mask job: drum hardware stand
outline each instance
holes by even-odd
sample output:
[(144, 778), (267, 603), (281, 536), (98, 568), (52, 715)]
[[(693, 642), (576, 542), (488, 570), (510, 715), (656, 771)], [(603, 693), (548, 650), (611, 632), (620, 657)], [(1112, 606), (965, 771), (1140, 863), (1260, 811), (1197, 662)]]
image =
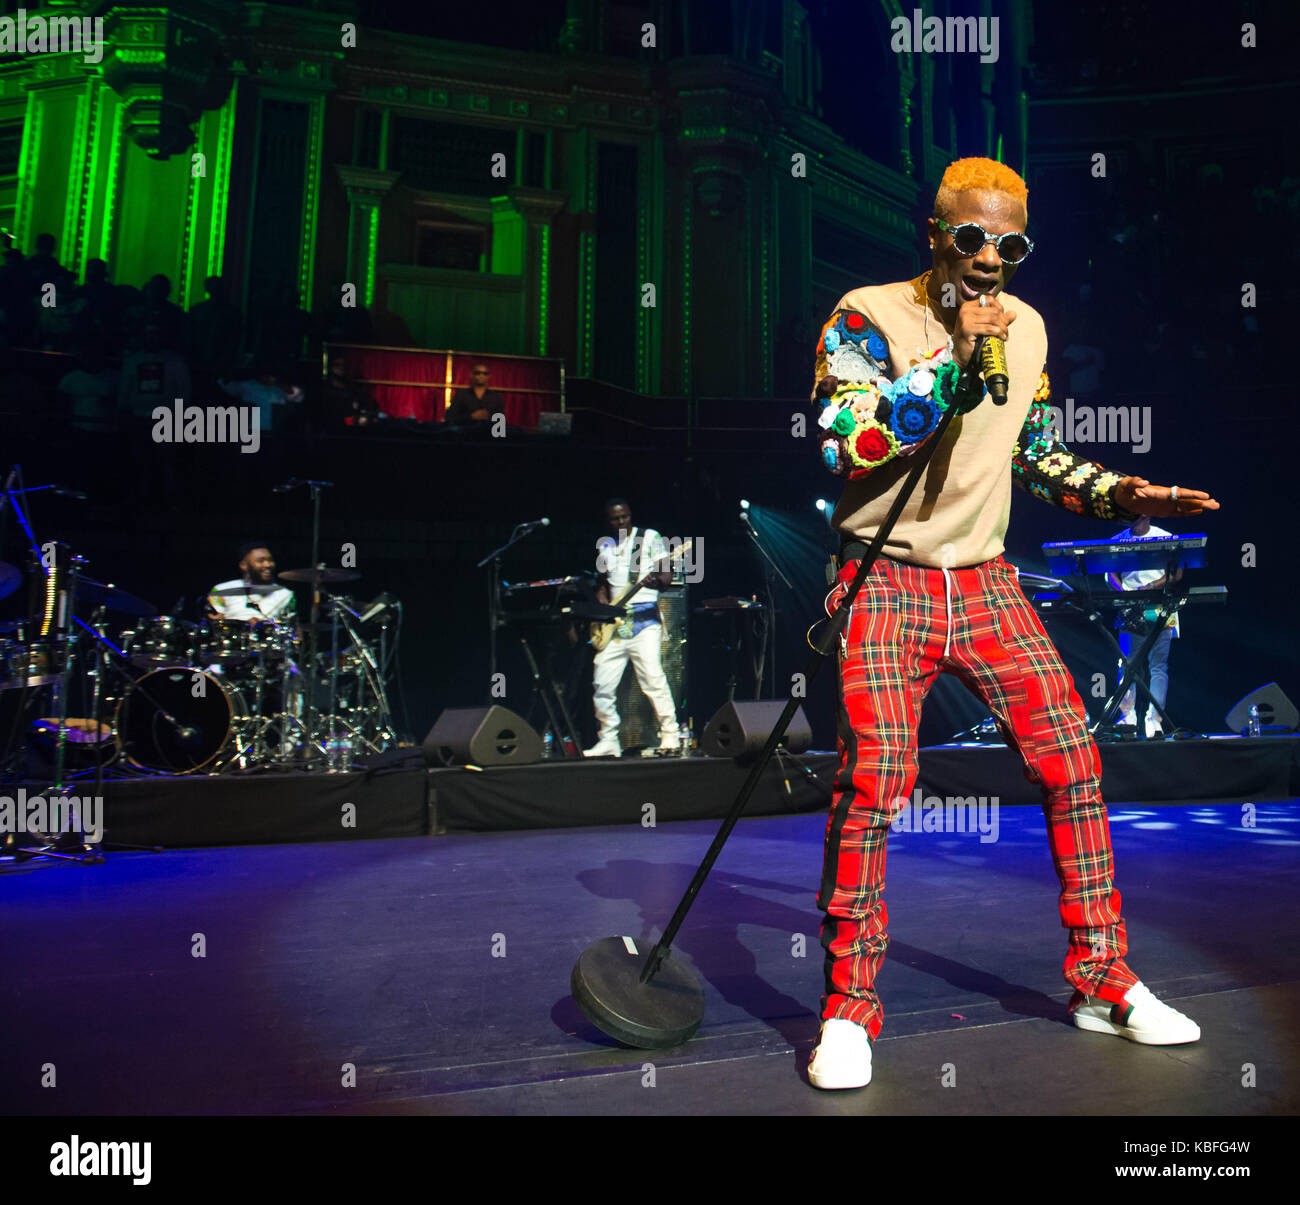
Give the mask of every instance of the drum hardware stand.
[[(361, 673), (378, 703), (379, 710), (380, 730), (378, 739), (385, 739), (390, 743), (395, 743), (397, 738), (393, 724), (393, 719), (381, 668), (383, 664), (386, 627), (381, 628), (381, 649), (380, 660), (377, 665), (367, 644), (360, 638), (346, 616), (350, 616), (360, 624), (363, 618), (336, 594), (332, 599), (335, 609), (336, 619), (344, 628), (357, 658)], [(372, 752), (380, 752), (369, 739), (362, 736), (362, 740)], [(355, 727), (346, 721), (342, 721), (353, 735), (359, 735)]]
[(346, 772), (350, 768), (346, 754), (340, 757), (337, 710), (338, 681), (340, 656), (338, 634), (341, 603), (331, 594), (330, 598), (331, 627), (330, 711), (328, 733), (325, 739), (325, 745), (328, 752), (326, 773)]
[[(319, 576), (314, 573), (310, 585), (312, 590), (306, 660), (309, 669), (304, 687), (305, 696), (303, 709), (305, 722), (294, 720), (306, 736), (306, 747), (317, 749), (324, 755), (328, 770), (329, 750), (316, 742), (316, 731), (318, 727), (315, 704), (314, 673), (316, 663), (317, 643), (316, 625), (318, 621), (321, 593)], [(288, 490), (304, 485), (310, 488), (313, 510), (311, 553), (311, 564), (316, 572), (324, 568), (319, 558), (321, 499), (321, 490), (334, 486), (332, 482), (295, 478), (288, 483)], [(313, 758), (307, 753), (307, 769), (311, 768)]]
[[(55, 544), (55, 565), (51, 566), (45, 557), (36, 552), (36, 562), (44, 572), (47, 583), (45, 618), (52, 629), (44, 645), (53, 661), (52, 668), (58, 663), (57, 648), (61, 645), (64, 651), (63, 668), (52, 688), (57, 711), (58, 727), (55, 746), (54, 782), (47, 787), (39, 789), (33, 797), (67, 797), (67, 788), (64, 778), (67, 731), (67, 706), (72, 673), (76, 663), (76, 641), (69, 635), (74, 616), (77, 572), (84, 559), (73, 555), (65, 561), (61, 554), (69, 552), (66, 545)], [(32, 850), (13, 842), (12, 855), (22, 861), (43, 857), (89, 865), (104, 863), (103, 853), (86, 842), (79, 808), (70, 816), (74, 827), (58, 833), (33, 833), (45, 842)], [(14, 508), (32, 540), (35, 553), (36, 540), (15, 496)], [(55, 592), (52, 598), (49, 593), (51, 577)], [(66, 575), (61, 583), (56, 575)]]
[[(255, 656), (253, 675), (256, 685), (253, 715), (245, 718), (254, 724), (246, 754), (240, 753), (241, 769), (247, 769), (243, 762), (245, 756), (255, 763), (270, 763), (273, 759), (265, 737), (281, 715), (265, 715), (266, 682), (272, 677), (267, 668), (265, 646), (259, 643)], [(240, 740), (238, 732), (235, 739), (238, 750)], [(288, 676), (282, 671), (282, 681)], [(282, 707), (286, 705), (282, 696)], [(283, 734), (280, 743), (283, 748)]]
[[(99, 747), (104, 726), (99, 713), (104, 648), (117, 652), (115, 646), (95, 627), (87, 624), (74, 614), (78, 567), (86, 563), (84, 558), (73, 556), (67, 573), (70, 584), (63, 601), (62, 639), (66, 652), (61, 680), (53, 686), (58, 702), (58, 728), (54, 768), (55, 782), (31, 796), (66, 797), (66, 743), (69, 730), (67, 710), (72, 674), (77, 662), (79, 633), (75, 632), (74, 625), (94, 638), (93, 668), (88, 671), (93, 680), (91, 717), (96, 739), (93, 798), (103, 800), (103, 773), (108, 760)], [(63, 832), (36, 834), (44, 838), (45, 844), (33, 849), (24, 848), (11, 838), (5, 841), (5, 850), (21, 861), (44, 857), (90, 865), (103, 864), (105, 850), (158, 851), (162, 847), (103, 842), (88, 844), (80, 810), (74, 809), (70, 817), (74, 826)], [(95, 622), (103, 627), (106, 607), (100, 605), (95, 614)], [(49, 575), (49, 568), (42, 557), (39, 562)]]

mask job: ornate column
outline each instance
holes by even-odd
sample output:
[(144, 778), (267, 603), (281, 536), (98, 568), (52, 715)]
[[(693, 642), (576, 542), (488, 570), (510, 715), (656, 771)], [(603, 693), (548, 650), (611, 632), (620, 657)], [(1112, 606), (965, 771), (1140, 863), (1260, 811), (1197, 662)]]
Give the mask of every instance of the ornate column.
[[(721, 343), (737, 321), (749, 324), (747, 339), (755, 354), (732, 367), (744, 375), (732, 375), (732, 391), (741, 394), (754, 391), (770, 378), (772, 338), (768, 289), (771, 281), (768, 259), (772, 251), (765, 234), (765, 147), (771, 143), (765, 107), (758, 98), (728, 88), (715, 86), (680, 90), (680, 126), (676, 140), (687, 175), (687, 192), (696, 213), (711, 220), (711, 228), (733, 235), (733, 261), (745, 266), (742, 280), (707, 283), (734, 313), (719, 313), (717, 305), (698, 306), (693, 295), (700, 282), (697, 271), (687, 270), (681, 324), (701, 347)], [(691, 240), (687, 245), (691, 261), (698, 266), (709, 252), (697, 244), (700, 223), (689, 213), (685, 219)], [(694, 395), (700, 365), (694, 365), (687, 390)]]
[(369, 309), (373, 304), (376, 273), (379, 224), (382, 202), (400, 178), (400, 173), (336, 164), (335, 169), (345, 189), (349, 203), (349, 215), (347, 245), (347, 280), (359, 286), (360, 304)]
[(566, 206), (567, 198), (564, 194), (545, 189), (517, 186), (508, 191), (509, 202), (525, 220), (524, 269), (526, 289), (524, 322), (525, 344), (537, 355), (546, 356), (549, 344), (550, 279), (550, 234), (554, 219)]

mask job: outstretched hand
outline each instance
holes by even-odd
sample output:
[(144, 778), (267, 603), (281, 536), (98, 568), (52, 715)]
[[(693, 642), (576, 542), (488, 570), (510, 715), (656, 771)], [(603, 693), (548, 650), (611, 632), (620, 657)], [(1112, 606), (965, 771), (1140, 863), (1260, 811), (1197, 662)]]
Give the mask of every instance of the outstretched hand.
[(1179, 486), (1171, 487), (1153, 485), (1144, 478), (1130, 476), (1122, 479), (1116, 488), (1115, 499), (1119, 506), (1133, 513), (1165, 518), (1197, 515), (1204, 511), (1220, 509), (1220, 504), (1205, 492)]

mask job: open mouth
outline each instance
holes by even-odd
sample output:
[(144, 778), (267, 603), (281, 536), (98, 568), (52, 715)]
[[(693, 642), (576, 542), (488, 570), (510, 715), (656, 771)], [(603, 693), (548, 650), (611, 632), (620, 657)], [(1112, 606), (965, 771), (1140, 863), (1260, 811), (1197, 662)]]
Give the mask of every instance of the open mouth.
[(971, 300), (985, 293), (992, 295), (996, 288), (996, 281), (987, 278), (966, 276), (961, 279), (960, 284), (963, 295), (966, 300)]

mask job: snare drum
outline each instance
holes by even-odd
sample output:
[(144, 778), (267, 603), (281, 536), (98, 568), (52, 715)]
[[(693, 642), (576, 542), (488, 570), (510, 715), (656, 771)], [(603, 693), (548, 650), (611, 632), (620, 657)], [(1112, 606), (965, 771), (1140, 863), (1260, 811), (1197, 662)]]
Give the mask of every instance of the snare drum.
[(144, 620), (134, 632), (123, 634), (125, 650), (132, 664), (141, 667), (168, 665), (188, 665), (192, 662), (195, 626), (192, 622), (164, 615)]

